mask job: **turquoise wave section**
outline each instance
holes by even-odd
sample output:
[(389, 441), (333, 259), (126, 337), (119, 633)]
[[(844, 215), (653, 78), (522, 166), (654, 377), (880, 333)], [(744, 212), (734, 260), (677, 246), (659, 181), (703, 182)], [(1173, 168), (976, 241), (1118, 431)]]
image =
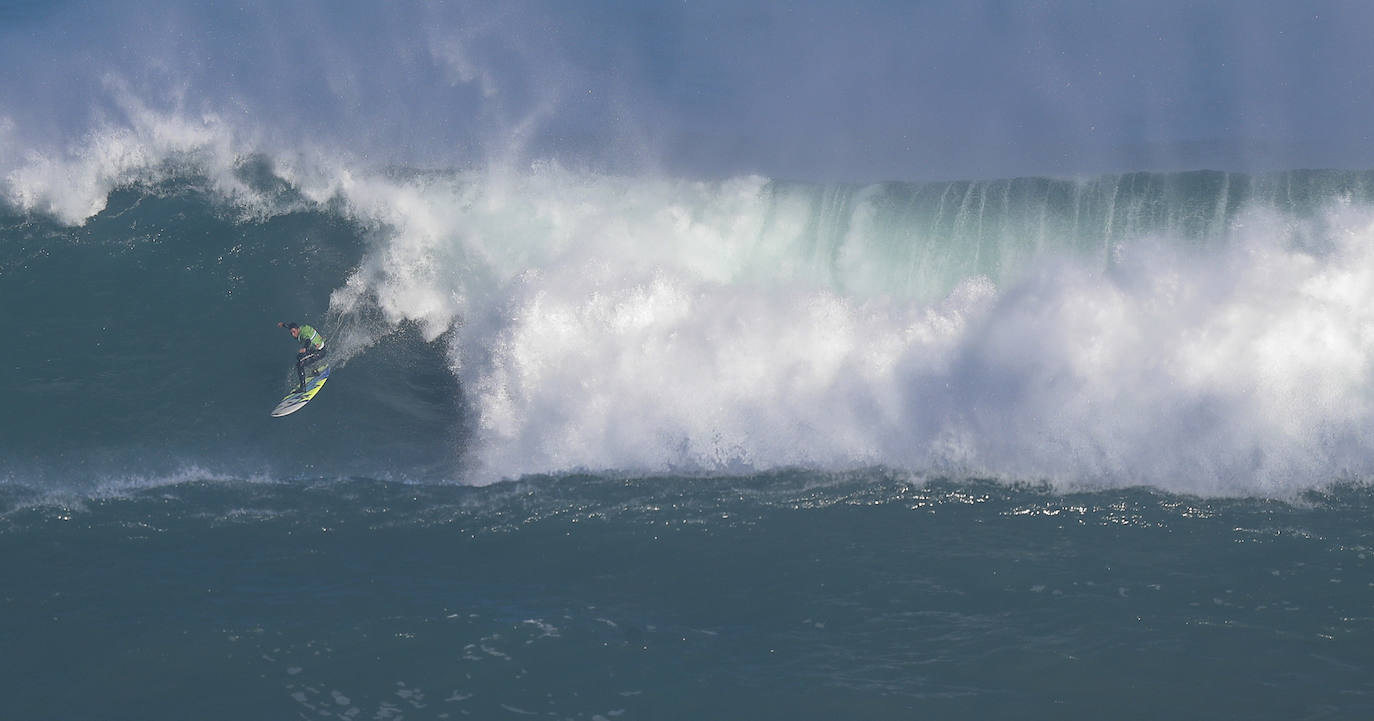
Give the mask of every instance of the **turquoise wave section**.
[(1299, 170), (1261, 175), (1208, 171), (1169, 173), (1133, 173), (1078, 179), (1036, 178), (926, 183), (892, 183), (863, 186), (833, 186), (775, 181), (768, 186), (770, 214), (763, 238), (775, 232), (793, 240), (795, 249), (837, 285), (855, 291), (905, 292), (928, 298), (947, 292), (958, 281), (977, 276), (1005, 281), (1036, 259), (1051, 255), (1098, 261), (1101, 268), (1109, 268), (1118, 245), (1152, 238), (1177, 246), (1207, 247), (1223, 241), (1244, 210), (1263, 210), (1293, 221), (1310, 219), (1336, 202), (1365, 206), (1374, 201), (1374, 171)]

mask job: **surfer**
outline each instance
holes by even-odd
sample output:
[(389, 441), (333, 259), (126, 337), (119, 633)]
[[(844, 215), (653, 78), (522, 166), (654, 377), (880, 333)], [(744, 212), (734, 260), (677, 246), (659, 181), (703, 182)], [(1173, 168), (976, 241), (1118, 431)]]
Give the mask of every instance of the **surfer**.
[[(288, 329), (293, 337), (298, 339), (302, 346), (298, 352), (298, 359), (296, 363), (296, 369), (298, 373), (299, 384), (295, 392), (300, 392), (305, 388), (306, 366), (322, 359), (325, 353), (325, 338), (309, 325), (301, 326), (294, 322), (279, 322), (277, 325)], [(319, 373), (319, 368), (312, 368), (312, 375)]]

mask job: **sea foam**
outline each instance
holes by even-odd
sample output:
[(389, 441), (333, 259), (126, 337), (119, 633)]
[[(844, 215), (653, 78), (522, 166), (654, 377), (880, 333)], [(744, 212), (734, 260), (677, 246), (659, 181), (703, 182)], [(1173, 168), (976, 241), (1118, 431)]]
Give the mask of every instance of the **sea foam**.
[[(1115, 239), (1106, 252), (1045, 251), (992, 278), (979, 275), (951, 280), (932, 301), (928, 287), (861, 286), (852, 279), (882, 276), (905, 256), (865, 243), (864, 222), (849, 222), (821, 254), (808, 231), (815, 210), (778, 202), (762, 177), (707, 183), (575, 173), (549, 164), (515, 176), (450, 175), (422, 180), (358, 183), (342, 189), (351, 212), (388, 230), (334, 300), (340, 307), (375, 302), (390, 323), (417, 321), (431, 339), (444, 335), (480, 428), (475, 460), (477, 477), (497, 478), (571, 469), (705, 470), (870, 464), (1088, 485), (1149, 485), (1202, 493), (1284, 492), (1314, 481), (1367, 471), (1374, 454), (1360, 435), (1370, 416), (1369, 372), (1374, 356), (1374, 213), (1334, 198), (1327, 209), (1304, 218), (1258, 205), (1233, 216), (1209, 242), (1160, 234)], [(917, 238), (939, 252), (942, 238)], [(878, 212), (859, 203), (855, 215)]]

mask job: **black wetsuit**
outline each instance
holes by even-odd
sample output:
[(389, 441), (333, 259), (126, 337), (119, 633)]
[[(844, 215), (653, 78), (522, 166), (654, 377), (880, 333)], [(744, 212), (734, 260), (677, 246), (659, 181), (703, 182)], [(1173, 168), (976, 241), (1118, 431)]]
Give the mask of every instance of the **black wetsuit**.
[[(325, 354), (324, 337), (308, 325), (300, 327), (299, 339), (302, 343), (304, 352), (298, 354), (296, 369), (298, 373), (299, 385), (298, 390), (304, 388), (306, 375), (306, 369), (321, 360)], [(315, 369), (312, 367), (312, 376)]]

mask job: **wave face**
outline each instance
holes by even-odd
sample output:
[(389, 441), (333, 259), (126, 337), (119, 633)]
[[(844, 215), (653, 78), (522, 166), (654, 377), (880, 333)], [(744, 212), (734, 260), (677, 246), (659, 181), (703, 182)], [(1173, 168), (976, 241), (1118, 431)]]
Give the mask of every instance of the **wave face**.
[[(6, 401), (4, 471), (17, 480), (52, 476), (89, 483), (138, 483), (194, 475), (291, 477), (328, 475), (479, 481), (582, 470), (666, 473), (881, 467), (1092, 487), (1147, 485), (1189, 493), (1284, 495), (1370, 471), (1371, 369), (1374, 358), (1374, 172), (1299, 171), (1257, 176), (1207, 172), (968, 182), (820, 185), (747, 177), (712, 182), (603, 174), (542, 163), (526, 171), (363, 171), (246, 155), (223, 166), (217, 152), (196, 152), (133, 174), (101, 175), (107, 185), (54, 187), (43, 174), (11, 173), (0, 231), (0, 302), (17, 311), (0, 320), (13, 352), (0, 383)], [(310, 408), (284, 421), (265, 415), (287, 385), (293, 344), (275, 321), (312, 322), (329, 336), (338, 374)]]

